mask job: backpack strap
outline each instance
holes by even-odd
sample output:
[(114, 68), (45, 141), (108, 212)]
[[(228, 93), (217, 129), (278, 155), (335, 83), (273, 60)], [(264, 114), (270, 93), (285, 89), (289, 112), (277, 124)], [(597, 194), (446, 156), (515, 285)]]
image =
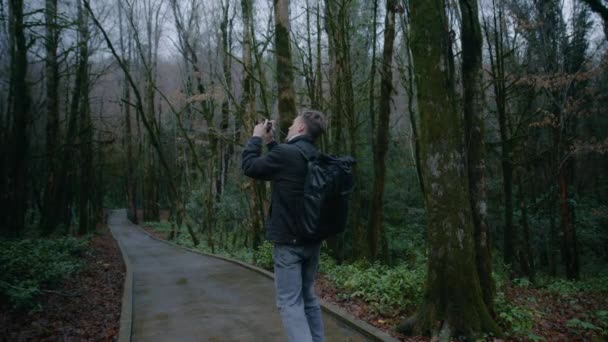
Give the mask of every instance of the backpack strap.
[(315, 149), (315, 153), (316, 152), (314, 156), (310, 156), (310, 154), (305, 152), (303, 148), (298, 145), (298, 143), (294, 143), (293, 145), (297, 148), (300, 153), (304, 158), (307, 162), (309, 162), (314, 159), (316, 158), (316, 154), (319, 152)]

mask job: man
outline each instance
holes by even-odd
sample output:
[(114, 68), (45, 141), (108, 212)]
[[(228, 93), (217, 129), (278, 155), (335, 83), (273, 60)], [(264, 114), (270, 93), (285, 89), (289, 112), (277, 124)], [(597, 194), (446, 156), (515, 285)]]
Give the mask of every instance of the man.
[[(265, 121), (255, 126), (253, 136), (249, 140), (242, 154), (242, 168), (245, 175), (257, 179), (272, 181), (272, 189), (269, 216), (266, 221), (265, 234), (266, 238), (274, 243), (273, 253), (276, 296), (277, 304), (290, 342), (317, 342), (324, 341), (324, 330), (319, 303), (314, 291), (314, 281), (319, 263), (320, 241), (302, 241), (295, 232), (303, 196), (304, 183), (307, 172), (307, 162), (298, 148), (311, 157), (317, 153), (314, 143), (324, 132), (327, 126), (324, 115), (319, 111), (305, 110), (298, 115), (289, 129), (286, 143), (280, 144), (274, 141), (272, 126), (274, 122)], [(269, 152), (262, 155), (262, 144), (266, 144)]]

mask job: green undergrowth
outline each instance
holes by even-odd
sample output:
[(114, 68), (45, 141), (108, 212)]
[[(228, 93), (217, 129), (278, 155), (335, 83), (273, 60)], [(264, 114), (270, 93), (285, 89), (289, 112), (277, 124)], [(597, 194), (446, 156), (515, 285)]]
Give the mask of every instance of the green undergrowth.
[(330, 257), (324, 254), (322, 256), (320, 269), (335, 286), (340, 290), (339, 299), (359, 298), (368, 304), (375, 313), (387, 316), (394, 316), (401, 313), (414, 311), (423, 295), (423, 285), (426, 272), (422, 264), (412, 268), (406, 264), (400, 264), (393, 266), (389, 266), (376, 263), (360, 262), (339, 265)]
[(509, 286), (527, 286), (526, 280), (516, 280), (512, 282), (508, 278), (509, 269), (501, 265), (497, 265), (500, 267), (494, 267), (493, 277), (496, 289), (494, 301), (494, 307), (496, 315), (496, 321), (503, 329), (506, 336), (513, 338), (527, 340), (539, 340), (542, 339), (531, 332), (536, 321), (540, 317), (540, 313), (530, 306), (517, 303), (508, 298), (506, 294)]
[(565, 296), (572, 295), (584, 292), (599, 292), (608, 293), (608, 273), (604, 272), (578, 281), (572, 281), (564, 279), (546, 278), (542, 278), (538, 281), (538, 285), (547, 289), (548, 291)]
[[(393, 316), (405, 311), (412, 311), (417, 305), (422, 295), (424, 277), (426, 273), (422, 263), (412, 267), (405, 263), (392, 266), (383, 265), (378, 263), (360, 262), (341, 264), (337, 264), (334, 259), (322, 252), (320, 264), (320, 270), (339, 291), (339, 299), (359, 298), (368, 304), (371, 309), (376, 313), (388, 316)], [(272, 270), (273, 261), (272, 256), (272, 243), (265, 242), (254, 254), (257, 266)]]
[[(505, 330), (506, 336), (519, 340), (543, 341), (547, 339), (533, 333), (534, 326), (546, 316), (555, 314), (566, 315), (567, 320), (566, 327), (573, 332), (582, 335), (586, 332), (590, 332), (597, 336), (608, 337), (608, 310), (598, 310), (581, 313), (574, 317), (568, 315), (578, 311), (554, 313), (552, 308), (543, 306), (537, 297), (531, 293), (525, 297), (521, 297), (528, 290), (538, 290), (552, 295), (552, 300), (566, 302), (568, 307), (576, 308), (578, 300), (577, 295), (596, 293), (602, 295), (608, 294), (608, 273), (602, 272), (588, 276), (578, 281), (573, 281), (541, 275), (538, 276), (534, 283), (526, 278), (518, 278), (508, 281), (507, 270), (498, 268), (494, 275), (496, 287), (495, 307), (498, 322)], [(516, 300), (510, 300), (506, 295), (507, 290), (515, 291), (521, 296)]]
[(80, 270), (84, 264), (82, 258), (89, 240), (85, 238), (78, 239), (71, 237), (66, 238), (44, 239), (0, 240), (0, 299), (15, 310), (21, 310), (42, 309), (38, 296), (43, 292), (58, 287), (64, 279)]

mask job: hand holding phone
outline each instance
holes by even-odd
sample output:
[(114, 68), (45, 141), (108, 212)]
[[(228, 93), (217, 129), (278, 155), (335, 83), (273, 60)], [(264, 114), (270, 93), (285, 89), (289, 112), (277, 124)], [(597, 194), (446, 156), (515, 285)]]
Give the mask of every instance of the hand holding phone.
[(264, 141), (267, 144), (274, 140), (274, 128), (273, 130), (274, 124), (274, 120), (269, 120), (265, 119), (263, 122), (259, 123), (254, 127), (253, 136), (256, 137), (261, 137)]

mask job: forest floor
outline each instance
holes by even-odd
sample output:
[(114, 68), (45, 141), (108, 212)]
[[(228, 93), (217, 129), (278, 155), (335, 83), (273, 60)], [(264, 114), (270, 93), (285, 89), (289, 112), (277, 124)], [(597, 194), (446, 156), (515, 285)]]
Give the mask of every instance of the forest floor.
[(125, 270), (120, 249), (106, 225), (99, 225), (97, 231), (90, 241), (89, 248), (85, 254), (85, 266), (80, 272), (64, 281), (59, 289), (44, 292), (40, 301), (42, 309), (16, 314), (4, 307), (0, 307), (0, 340), (5, 341), (114, 341), (118, 339)]
[[(508, 334), (503, 340), (510, 341), (561, 341), (565, 342), (576, 341), (607, 341), (606, 330), (601, 328), (608, 325), (608, 295), (604, 293), (579, 293), (567, 295), (560, 294), (543, 289), (525, 288), (515, 286), (507, 288), (506, 295), (508, 301), (515, 304), (517, 308), (526, 308), (525, 312), (521, 309), (515, 309), (504, 316), (501, 328)], [(386, 316), (378, 313), (366, 302), (356, 297), (341, 300), (341, 291), (332, 284), (324, 274), (320, 274), (316, 286), (317, 292), (323, 299), (339, 306), (354, 316), (404, 341), (429, 341), (429, 337), (399, 335), (393, 331), (394, 327), (414, 312), (408, 315)], [(506, 327), (504, 321), (512, 320), (520, 320), (520, 324), (514, 332), (512, 327)], [(531, 318), (528, 322), (521, 322), (525, 315)], [(522, 323), (528, 326), (521, 327)]]

